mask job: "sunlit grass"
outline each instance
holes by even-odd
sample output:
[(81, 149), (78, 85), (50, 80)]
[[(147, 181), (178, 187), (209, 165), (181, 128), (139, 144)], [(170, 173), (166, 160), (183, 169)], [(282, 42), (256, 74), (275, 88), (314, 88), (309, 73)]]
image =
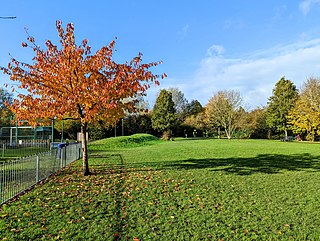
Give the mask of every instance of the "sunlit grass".
[(147, 141), (132, 141), (129, 145), (111, 144), (106, 140), (91, 144), (91, 175), (84, 178), (81, 174), (81, 162), (76, 163), (12, 203), (3, 206), (0, 215), (0, 236), (7, 240), (130, 240), (136, 238), (140, 240), (320, 240), (320, 164), (319, 145), (293, 142), (285, 143), (278, 141), (246, 140), (193, 140), (179, 139), (172, 142), (165, 142), (157, 140)]

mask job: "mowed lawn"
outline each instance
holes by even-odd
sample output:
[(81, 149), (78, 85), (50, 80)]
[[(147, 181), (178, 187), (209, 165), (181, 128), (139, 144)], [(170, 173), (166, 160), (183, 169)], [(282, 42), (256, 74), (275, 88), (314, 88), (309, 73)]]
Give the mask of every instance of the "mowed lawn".
[(90, 162), (92, 175), (83, 177), (81, 173), (81, 161), (76, 162), (18, 199), (2, 206), (0, 214), (0, 240), (190, 240), (320, 240), (320, 144), (258, 140), (233, 140), (201, 139), (203, 140), (180, 139), (170, 142), (150, 140), (144, 136), (137, 136), (137, 139), (123, 138), (112, 138), (95, 142), (90, 145), (91, 155)]

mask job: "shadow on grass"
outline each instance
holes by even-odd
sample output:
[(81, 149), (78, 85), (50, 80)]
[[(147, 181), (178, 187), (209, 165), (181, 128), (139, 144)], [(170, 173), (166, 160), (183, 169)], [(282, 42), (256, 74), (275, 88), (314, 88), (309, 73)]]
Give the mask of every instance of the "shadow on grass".
[(109, 169), (113, 169), (112, 174), (116, 173), (116, 184), (114, 188), (115, 192), (114, 202), (116, 203), (114, 211), (115, 220), (117, 220), (113, 223), (114, 235), (113, 241), (121, 240), (125, 235), (125, 226), (127, 222), (127, 217), (123, 217), (123, 213), (126, 202), (122, 194), (125, 190), (126, 185), (127, 173), (125, 162), (123, 158), (120, 154), (116, 154), (104, 155), (94, 154), (96, 155), (90, 155), (90, 159), (103, 159), (106, 161), (105, 164), (94, 164), (96, 163), (91, 164), (93, 171), (92, 175), (98, 175), (102, 172), (106, 174), (111, 173)]
[[(235, 157), (227, 158), (216, 158), (194, 159), (180, 160), (172, 162), (165, 161), (161, 162), (150, 162), (126, 163), (120, 154), (106, 155), (100, 155), (90, 156), (94, 162), (95, 159), (100, 159), (96, 164), (92, 163), (91, 166), (97, 173), (93, 172), (93, 175), (98, 175), (102, 173), (105, 175), (112, 169), (118, 174), (118, 180), (115, 187), (115, 200), (116, 204), (114, 212), (116, 219), (115, 223), (113, 223), (113, 227), (115, 235), (113, 241), (120, 240), (125, 237), (126, 231), (126, 224), (128, 218), (123, 216), (127, 200), (122, 196), (126, 188), (126, 181), (130, 172), (143, 172), (151, 170), (196, 170), (207, 169), (210, 171), (221, 171), (229, 174), (238, 175), (250, 175), (262, 173), (267, 174), (272, 174), (281, 173), (287, 171), (305, 171), (316, 172), (320, 171), (320, 156), (314, 156), (306, 153), (306, 154), (283, 155), (277, 154), (263, 154), (250, 158), (239, 158)], [(104, 161), (101, 163), (101, 159)]]
[(250, 175), (259, 173), (272, 174), (280, 173), (286, 171), (306, 171), (315, 172), (320, 171), (320, 156), (314, 156), (307, 153), (303, 154), (284, 155), (278, 154), (262, 154), (255, 157), (247, 158), (229, 157), (231, 158), (216, 158), (194, 159), (190, 159), (174, 161), (150, 162), (127, 163), (126, 166), (128, 172), (132, 171), (161, 170), (174, 169), (172, 170), (193, 169), (208, 169), (212, 171), (221, 171), (232, 174), (239, 175)]
[(280, 173), (284, 171), (312, 171), (310, 172), (320, 171), (320, 156), (313, 156), (307, 153), (303, 154), (286, 155), (274, 154), (262, 154), (255, 157), (249, 158), (238, 158), (236, 157), (220, 159), (222, 158), (191, 159), (179, 161), (172, 163), (164, 163), (163, 167), (169, 168), (180, 169), (209, 169), (212, 171), (223, 171), (227, 173), (231, 173), (237, 175), (250, 175), (254, 174), (259, 173), (271, 174)]
[[(315, 172), (320, 171), (320, 156), (315, 156), (308, 153), (303, 153), (301, 154), (284, 155), (280, 154), (262, 154), (254, 157), (238, 158), (240, 157), (220, 158), (188, 159), (184, 160), (171, 161), (149, 162), (125, 163), (120, 154), (104, 155), (104, 158), (110, 159), (108, 158), (116, 157), (118, 161), (116, 161), (127, 168), (126, 172), (135, 171), (160, 170), (173, 169), (177, 170), (186, 169), (208, 169), (212, 171), (221, 171), (232, 174), (239, 175), (250, 175), (258, 173), (273, 174), (280, 173), (286, 171), (306, 171)], [(115, 164), (115, 162), (111, 162), (106, 161), (106, 166), (110, 166)]]

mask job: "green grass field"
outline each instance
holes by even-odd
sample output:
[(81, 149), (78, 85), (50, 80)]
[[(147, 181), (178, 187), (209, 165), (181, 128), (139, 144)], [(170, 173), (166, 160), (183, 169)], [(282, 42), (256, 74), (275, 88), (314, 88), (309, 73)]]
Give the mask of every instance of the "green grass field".
[(13, 148), (3, 149), (1, 146), (0, 151), (0, 162), (7, 161), (7, 160), (18, 159), (22, 157), (30, 156), (35, 155), (42, 152), (46, 152), (50, 150), (50, 148), (48, 147), (40, 147), (34, 146), (36, 147), (27, 147)]
[(229, 140), (206, 139), (202, 140), (180, 139), (170, 142), (163, 142), (147, 136), (138, 135), (125, 139), (110, 138), (90, 144), (91, 156), (90, 160), (92, 175), (84, 177), (81, 174), (81, 161), (77, 162), (46, 181), (15, 201), (2, 206), (0, 214), (0, 240), (57, 240), (225, 240), (320, 240), (320, 145), (307, 143), (254, 140)]

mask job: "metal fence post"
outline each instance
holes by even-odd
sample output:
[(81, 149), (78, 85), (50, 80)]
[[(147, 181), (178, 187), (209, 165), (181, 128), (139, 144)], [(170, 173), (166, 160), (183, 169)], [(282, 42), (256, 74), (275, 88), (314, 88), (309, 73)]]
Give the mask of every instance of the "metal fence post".
[[(65, 145), (64, 150), (64, 154), (63, 152), (64, 156), (64, 165), (66, 168), (67, 164), (67, 145)], [(69, 164), (69, 163), (68, 162), (68, 164)]]
[(63, 164), (64, 151), (64, 147), (61, 147), (60, 158), (60, 168), (63, 168), (64, 167)]
[(0, 203), (4, 202), (5, 198), (4, 197), (3, 184), (4, 180), (3, 175), (4, 177), (4, 164), (2, 163), (0, 163)]
[(36, 183), (40, 182), (39, 181), (39, 172), (40, 166), (39, 155), (37, 155), (36, 158)]

